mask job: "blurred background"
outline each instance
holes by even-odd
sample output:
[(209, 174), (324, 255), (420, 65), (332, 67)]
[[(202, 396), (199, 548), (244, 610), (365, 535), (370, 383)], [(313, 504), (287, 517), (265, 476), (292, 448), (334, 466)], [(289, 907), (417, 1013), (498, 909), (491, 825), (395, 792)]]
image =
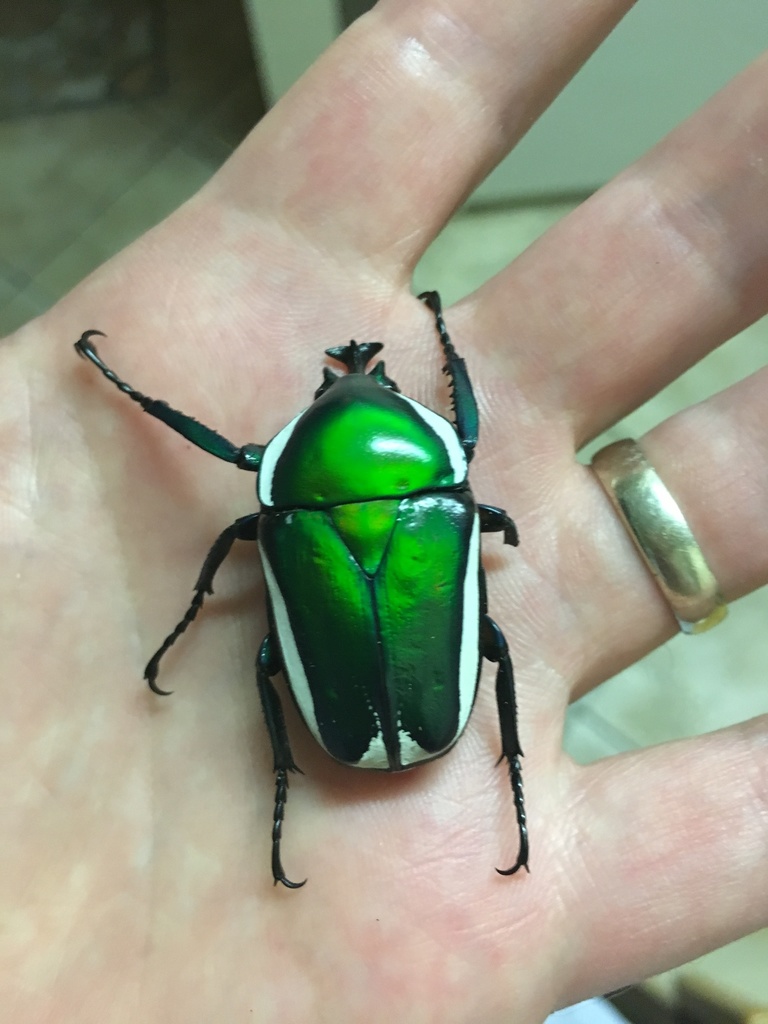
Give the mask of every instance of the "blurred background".
[[(220, 0), (214, 5), (202, 0), (29, 0), (25, 5), (2, 5), (0, 15), (0, 336), (47, 309), (80, 279), (188, 198), (210, 177), (262, 115), (346, 25), (373, 4), (359, 0)], [(578, 202), (651, 145), (768, 46), (768, 15), (764, 0), (648, 0), (638, 5), (511, 155), (448, 226), (417, 268), (415, 288), (439, 288), (448, 303), (462, 296), (506, 264)], [(581, 762), (727, 725), (766, 711), (768, 589), (739, 602), (723, 625), (699, 638), (678, 636), (654, 654), (572, 706), (564, 745)], [(627, 1019), (695, 1024), (768, 1024), (768, 932), (763, 932), (616, 998)], [(767, 361), (768, 323), (764, 320), (727, 344), (581, 454), (584, 459), (609, 440), (640, 435), (663, 418), (749, 374)]]

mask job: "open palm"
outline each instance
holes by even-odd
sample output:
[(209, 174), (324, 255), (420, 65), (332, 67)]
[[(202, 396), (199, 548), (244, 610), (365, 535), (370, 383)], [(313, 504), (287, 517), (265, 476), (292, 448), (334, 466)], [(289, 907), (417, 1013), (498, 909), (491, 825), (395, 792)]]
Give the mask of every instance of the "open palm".
[[(458, 350), (467, 359), (481, 410), (481, 439), (471, 475), (476, 498), (509, 510), (522, 536), (516, 551), (491, 535), (483, 544), (492, 614), (507, 634), (516, 664), (533, 871), (504, 879), (493, 871), (514, 861), (517, 838), (508, 776), (501, 766), (492, 680), (485, 674), (469, 728), (451, 756), (401, 776), (357, 772), (329, 761), (284, 699), (295, 758), (306, 775), (293, 778), (282, 847), (286, 872), (310, 881), (299, 893), (272, 887), (268, 859), (273, 797), (271, 754), (254, 684), (253, 661), (266, 627), (263, 580), (252, 544), (235, 551), (198, 623), (167, 657), (159, 683), (176, 695), (159, 699), (140, 686), (142, 665), (181, 614), (203, 556), (220, 529), (256, 508), (252, 477), (207, 457), (127, 401), (73, 354), (71, 344), (87, 327), (103, 330), (100, 352), (123, 378), (242, 442), (265, 442), (308, 402), (321, 379), (324, 348), (356, 340), (384, 342), (388, 373), (415, 399), (446, 413), (448, 401), (431, 315), (409, 292), (413, 265), (458, 204), (510, 147), (631, 3), (605, 0), (542, 4), (383, 1), (338, 42), (197, 196), (2, 348), (4, 609), (2, 648), (8, 797), (1, 883), (8, 922), (4, 1002), (18, 1023), (135, 1021), (538, 1022), (554, 1007), (662, 969), (767, 921), (768, 727), (765, 718), (710, 736), (578, 768), (560, 750), (567, 703), (668, 638), (675, 622), (591, 472), (574, 460), (577, 449), (768, 308), (767, 60), (757, 63), (659, 147), (563, 221), (510, 267), (445, 315)], [(681, 504), (729, 599), (768, 580), (768, 375), (765, 371), (653, 430), (642, 445)]]

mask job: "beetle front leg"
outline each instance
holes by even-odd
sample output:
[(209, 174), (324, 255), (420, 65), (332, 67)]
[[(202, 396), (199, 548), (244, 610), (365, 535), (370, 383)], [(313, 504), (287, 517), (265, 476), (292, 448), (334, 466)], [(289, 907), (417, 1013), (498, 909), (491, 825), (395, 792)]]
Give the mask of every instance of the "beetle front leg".
[(205, 451), (244, 470), (258, 471), (265, 446), (254, 444), (236, 445), (215, 431), (189, 416), (169, 406), (166, 402), (148, 397), (123, 380), (101, 359), (95, 346), (90, 339), (95, 336), (106, 337), (100, 330), (85, 331), (74, 347), (78, 354), (95, 365), (107, 379), (132, 400), (141, 406), (143, 411), (159, 420), (191, 442)]
[(481, 640), (483, 657), (498, 665), (496, 681), (496, 696), (502, 744), (502, 753), (499, 760), (507, 759), (516, 810), (519, 838), (519, 852), (515, 863), (510, 869), (502, 870), (497, 868), (498, 874), (511, 875), (523, 867), (528, 871), (529, 848), (520, 759), (523, 755), (518, 735), (516, 702), (513, 669), (506, 641), (499, 626), (486, 614), (481, 623)]
[(282, 867), (280, 849), (282, 825), (284, 818), (288, 789), (288, 772), (300, 771), (294, 762), (291, 750), (280, 699), (269, 677), (278, 673), (282, 667), (276, 642), (269, 633), (262, 642), (257, 659), (256, 667), (258, 688), (273, 753), (276, 782), (272, 837), (272, 872), (275, 885), (279, 882), (289, 888), (296, 889), (302, 887), (306, 882), (295, 883), (287, 878)]
[(156, 684), (160, 661), (164, 655), (194, 620), (203, 604), (206, 594), (213, 594), (213, 581), (216, 573), (228, 554), (235, 540), (257, 540), (258, 512), (240, 518), (222, 532), (216, 540), (207, 555), (194, 588), (195, 593), (187, 610), (180, 622), (166, 638), (147, 664), (144, 676), (151, 690), (158, 695), (169, 695), (173, 692), (162, 690)]
[(519, 537), (515, 523), (504, 510), (497, 507), (479, 504), (478, 509), (481, 533), (492, 532), (504, 532), (504, 543), (514, 546), (519, 546)]
[(465, 362), (457, 353), (449, 336), (443, 317), (439, 293), (435, 291), (422, 292), (418, 297), (434, 313), (436, 329), (447, 360), (442, 370), (449, 378), (451, 385), (451, 395), (457, 433), (468, 462), (472, 459), (478, 439), (479, 425), (479, 418), (476, 400)]

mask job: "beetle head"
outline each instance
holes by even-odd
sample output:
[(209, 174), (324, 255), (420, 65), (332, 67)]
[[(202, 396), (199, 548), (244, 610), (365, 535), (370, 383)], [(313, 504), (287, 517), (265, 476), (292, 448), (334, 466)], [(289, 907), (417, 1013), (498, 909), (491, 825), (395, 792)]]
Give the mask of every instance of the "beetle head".
[[(330, 348), (326, 350), (326, 355), (344, 364), (347, 369), (347, 374), (365, 374), (367, 365), (373, 357), (380, 352), (383, 347), (382, 343), (374, 342), (359, 344), (352, 339), (348, 345)], [(399, 391), (395, 382), (386, 375), (384, 361), (379, 361), (368, 374), (382, 386), (394, 391)], [(344, 379), (344, 375), (339, 374), (327, 367), (323, 368), (323, 382), (314, 394), (316, 400), (339, 380)]]

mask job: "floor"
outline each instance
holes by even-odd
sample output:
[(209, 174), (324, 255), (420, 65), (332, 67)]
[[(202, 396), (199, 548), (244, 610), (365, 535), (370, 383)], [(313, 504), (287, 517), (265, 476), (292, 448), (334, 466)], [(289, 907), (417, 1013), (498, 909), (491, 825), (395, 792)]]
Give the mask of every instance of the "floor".
[(263, 110), (245, 18), (239, 0), (223, 0), (215, 5), (199, 0), (166, 0), (167, 22), (166, 70), (169, 87), (158, 96), (131, 103), (121, 102), (0, 121), (0, 325), (3, 336), (48, 307), (97, 266), (175, 208), (205, 182), (241, 140)]
[[(0, 337), (48, 307), (91, 270), (176, 207), (208, 179), (259, 116), (261, 103), (245, 24), (237, 0), (215, 7), (202, 0), (171, 0), (168, 42), (168, 91), (136, 103), (116, 103), (0, 122)], [(694, 638), (680, 636), (572, 707), (567, 726), (565, 746), (582, 763), (614, 753), (720, 727), (766, 711), (768, 589), (739, 602), (725, 623), (709, 634)], [(417, 273), (417, 284), (440, 288), (447, 300), (461, 296), (511, 259), (570, 208), (563, 204), (460, 215), (447, 229), (425, 257)], [(650, 425), (764, 364), (768, 347), (768, 321), (763, 321), (717, 351), (610, 433), (611, 438), (642, 433)], [(745, 965), (755, 956), (754, 978), (764, 977), (766, 932), (754, 940), (746, 940), (736, 958)]]

